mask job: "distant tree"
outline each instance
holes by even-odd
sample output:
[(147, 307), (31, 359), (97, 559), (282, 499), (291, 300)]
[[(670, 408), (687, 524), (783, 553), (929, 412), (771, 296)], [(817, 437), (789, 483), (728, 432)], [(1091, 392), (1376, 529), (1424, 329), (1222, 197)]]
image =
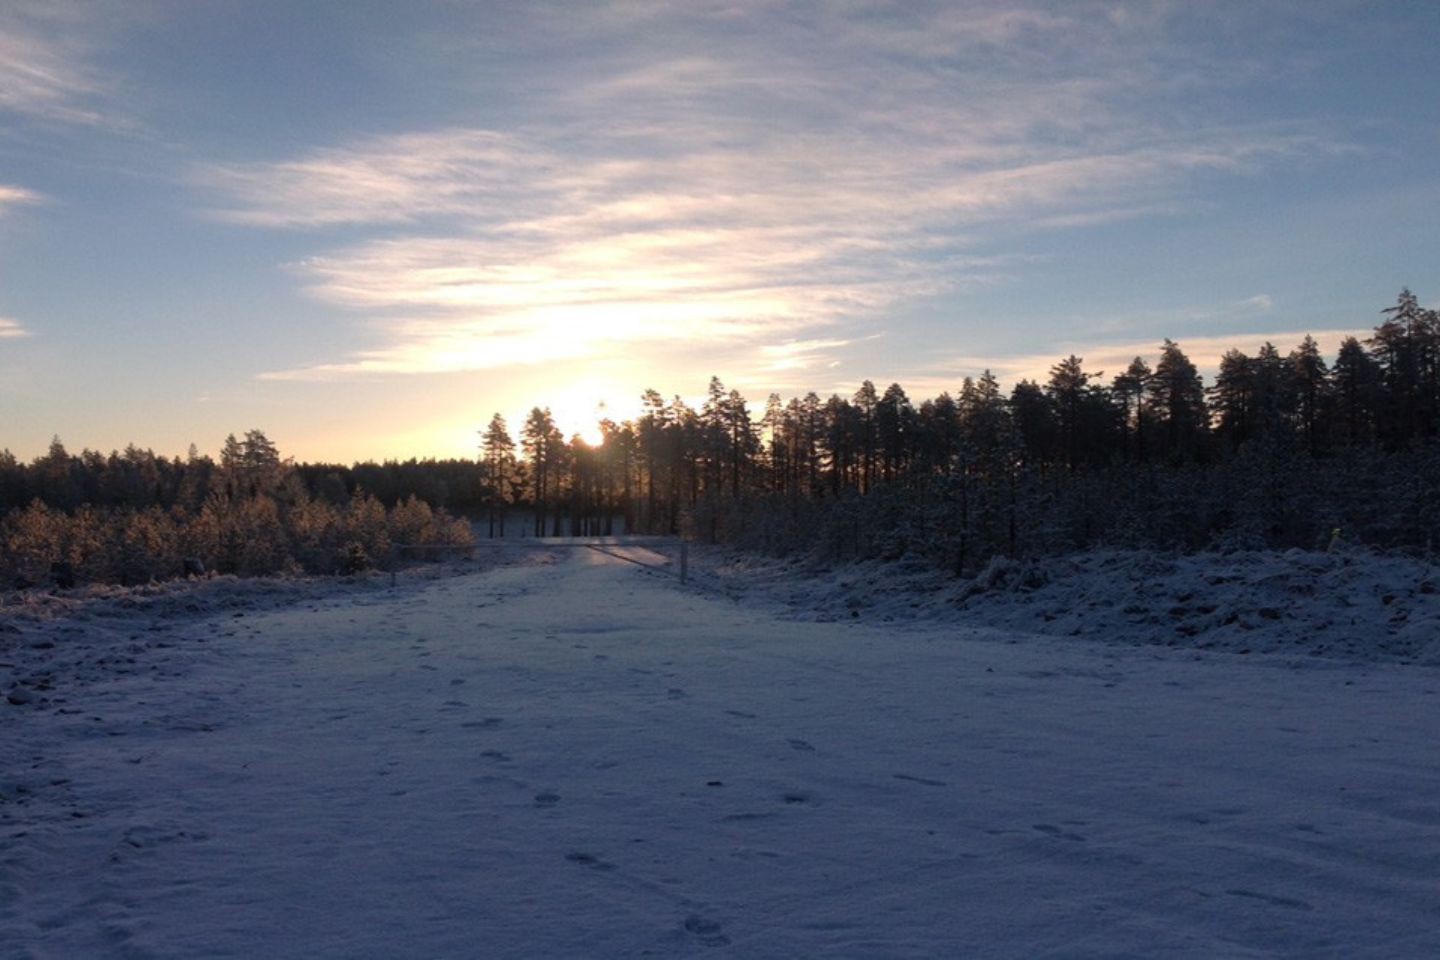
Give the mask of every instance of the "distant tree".
[(1161, 430), (1165, 450), (1173, 463), (1194, 460), (1203, 455), (1208, 421), (1203, 382), (1194, 365), (1175, 342), (1167, 339), (1163, 342), (1161, 357), (1149, 382), (1146, 403)]
[(1146, 457), (1146, 421), (1148, 417), (1144, 402), (1153, 373), (1143, 358), (1136, 356), (1126, 370), (1112, 380), (1112, 393), (1120, 409), (1120, 421), (1122, 452), (1122, 459), (1144, 462)]
[(1366, 444), (1374, 438), (1379, 407), (1381, 375), (1379, 366), (1355, 337), (1347, 337), (1340, 346), (1333, 371), (1333, 383), (1336, 405), (1334, 432), (1342, 445), (1351, 446)]
[(947, 477), (953, 473), (959, 444), (959, 411), (956, 402), (948, 392), (942, 391), (935, 399), (922, 402), (920, 410), (920, 420), (923, 426), (924, 444), (920, 451), (921, 465), (925, 472)]
[(1435, 435), (1437, 408), (1440, 403), (1440, 327), (1434, 312), (1421, 308), (1417, 298), (1407, 287), (1399, 294), (1396, 304), (1382, 311), (1385, 318), (1369, 341), (1373, 358), (1381, 369), (1382, 403), (1379, 420), (1383, 440), (1393, 449), (1405, 447), (1414, 439)]
[(1300, 432), (1306, 449), (1314, 456), (1322, 447), (1321, 423), (1329, 397), (1329, 371), (1315, 339), (1307, 334), (1301, 343), (1288, 356), (1291, 381), (1294, 385), (1296, 408)]
[(482, 434), (482, 467), (488, 519), (488, 536), (496, 537), (497, 523), (500, 536), (505, 536), (505, 510), (507, 503), (506, 493), (508, 481), (515, 467), (515, 443), (510, 435), (504, 418), (497, 411)]
[[(560, 447), (563, 441), (549, 409), (534, 407), (527, 418), (522, 435), (522, 445), (530, 466), (530, 474), (533, 487), (532, 502), (535, 514), (534, 535), (544, 536), (552, 495), (558, 495), (563, 466)], [(558, 529), (559, 519), (558, 510), (553, 518)]]
[(1239, 449), (1251, 435), (1256, 400), (1255, 361), (1237, 349), (1230, 349), (1222, 356), (1215, 383), (1210, 389), (1212, 414), (1215, 418), (1216, 432), (1232, 451)]
[(344, 545), (340, 559), (350, 572), (383, 562), (388, 558), (391, 544), (385, 508), (375, 497), (357, 490), (346, 510), (342, 523)]
[(53, 563), (62, 558), (65, 529), (64, 514), (50, 507), (40, 499), (36, 499), (25, 509), (13, 517), (6, 532), (5, 554), (8, 559), (8, 575), (18, 586), (44, 583)]
[(1052, 398), (1039, 384), (1027, 379), (1022, 379), (1011, 389), (1010, 406), (1027, 465), (1043, 466), (1052, 463), (1056, 457), (1057, 439), (1057, 421)]
[(879, 404), (879, 396), (873, 382), (867, 379), (856, 392), (851, 401), (854, 416), (851, 422), (854, 443), (859, 459), (859, 480), (860, 492), (864, 493), (873, 488), (878, 457), (877, 409)]
[(882, 479), (887, 483), (893, 482), (900, 475), (909, 471), (912, 442), (916, 426), (914, 409), (903, 388), (897, 383), (891, 383), (875, 405), (875, 430), (880, 456), (880, 471)]
[(1086, 406), (1089, 377), (1083, 370), (1081, 358), (1072, 354), (1052, 367), (1046, 390), (1053, 406), (1062, 458), (1067, 468), (1072, 472), (1083, 458), (1082, 446), (1086, 432)]
[(81, 486), (76, 477), (78, 465), (75, 458), (71, 457), (58, 436), (54, 436), (45, 455), (38, 461), (33, 472), (38, 494), (48, 506), (67, 511), (79, 506), (81, 499)]

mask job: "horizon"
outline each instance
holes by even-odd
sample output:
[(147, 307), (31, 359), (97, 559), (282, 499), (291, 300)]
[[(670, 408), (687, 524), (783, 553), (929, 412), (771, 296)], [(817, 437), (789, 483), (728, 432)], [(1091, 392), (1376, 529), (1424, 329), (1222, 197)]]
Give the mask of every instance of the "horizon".
[[(531, 409), (539, 408), (554, 413), (550, 405), (541, 401), (511, 412), (494, 410), (475, 431), (476, 441), (469, 454), (446, 455), (415, 453), (405, 455), (391, 454), (347, 460), (328, 460), (292, 456), (282, 440), (276, 444), (286, 459), (301, 464), (351, 465), (418, 460), (479, 460), (480, 437), (491, 416), (500, 414), (511, 437), (518, 443), (525, 418)], [(617, 416), (612, 406), (601, 399), (594, 404), (593, 418), (571, 416), (562, 422), (557, 416), (556, 423), (567, 443), (577, 438), (594, 450), (604, 445), (598, 426), (607, 418), (620, 425), (633, 422), (643, 414), (640, 391), (636, 393), (634, 407)], [(1224, 338), (1209, 338), (1197, 353), (1186, 349), (1183, 343), (1177, 344), (1194, 364), (1207, 387), (1212, 382), (1222, 354), (1232, 348), (1252, 356), (1262, 344), (1272, 344), (1284, 353), (1297, 344), (1278, 343), (1275, 336), (1261, 333), (1240, 338), (1238, 342), (1219, 342)], [(1038, 356), (1019, 356), (997, 369), (985, 367), (980, 374), (993, 374), (1006, 391), (1024, 379), (1044, 385), (1049, 369), (1065, 357), (1045, 362)], [(1157, 358), (1160, 350), (1131, 349), (1137, 345), (1123, 345), (1110, 349), (1104, 357), (1112, 366), (1098, 369), (1082, 356), (1085, 372), (1095, 379), (1110, 379), (1137, 356), (1149, 363)], [(59, 440), (72, 455), (82, 451), (116, 454), (133, 445), (167, 459), (183, 459), (192, 444), (200, 456), (217, 460), (225, 438), (216, 441), (212, 449), (192, 440), (185, 451), (160, 451), (131, 441), (105, 449), (85, 447), (73, 448), (56, 433), (47, 444)], [(1363, 343), (1368, 330), (1305, 331), (1300, 337), (1312, 336), (1328, 364), (1344, 338), (1354, 336)], [(705, 400), (704, 392), (686, 393), (657, 391), (668, 403), (678, 400), (699, 411)], [(919, 393), (900, 383), (910, 401), (916, 404), (937, 398), (942, 392), (957, 396), (964, 379), (953, 388), (942, 386), (933, 393)], [(752, 423), (760, 423), (764, 398), (743, 394)], [(238, 437), (249, 430), (259, 430), (273, 442), (277, 440), (262, 424), (229, 430), (226, 437)], [(823, 401), (834, 394), (849, 399), (864, 381), (859, 381), (850, 389), (818, 394)], [(34, 461), (45, 454), (45, 448), (28, 457), (0, 446), (0, 452), (14, 454), (20, 462)], [(882, 390), (894, 381), (871, 383)], [(803, 394), (780, 395), (784, 402)], [(574, 405), (561, 408), (574, 411)]]
[(296, 461), (338, 463), (476, 456), (478, 433), (498, 410), (514, 432), (530, 406), (550, 407), (568, 438), (603, 406), (616, 422), (631, 418), (644, 389), (696, 399), (713, 373), (759, 408), (767, 395), (852, 394), (862, 380), (901, 384), (917, 402), (992, 368), (1004, 383), (1038, 375), (1072, 352), (1109, 378), (1135, 353), (1153, 359), (1163, 338), (1175, 339), (1210, 379), (1220, 352), (1271, 340), (1284, 352), (1312, 332), (1329, 358), (1344, 335), (1365, 335), (1403, 286), (1433, 304), (1440, 174), (1431, 162), (1440, 132), (1432, 38), (1440, 31), (1440, 7), (1373, 9), (1353, 2), (1218, 4), (1197, 12), (1161, 2), (851, 4), (626, 0), (597, 4), (352, 4), (328, 13), (268, 1), (240, 9), (68, 0), (11, 4), (0, 16), (0, 446), (29, 461), (59, 436), (69, 449), (217, 452), (225, 435), (259, 427)]

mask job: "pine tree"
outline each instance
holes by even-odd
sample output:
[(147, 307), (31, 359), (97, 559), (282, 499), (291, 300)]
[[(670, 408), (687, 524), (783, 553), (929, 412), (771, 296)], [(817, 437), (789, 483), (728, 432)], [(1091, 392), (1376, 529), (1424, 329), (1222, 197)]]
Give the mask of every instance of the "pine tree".
[(558, 488), (560, 465), (556, 440), (558, 433), (550, 409), (534, 407), (528, 416), (522, 433), (522, 445), (530, 466), (530, 475), (533, 486), (532, 503), (535, 515), (534, 536), (545, 536), (550, 494)]
[(504, 418), (496, 412), (482, 435), (482, 482), (484, 486), (488, 520), (488, 535), (492, 538), (496, 536), (497, 522), (500, 535), (504, 536), (505, 525), (506, 489), (508, 478), (513, 471), (515, 459), (515, 444), (509, 433)]
[(1222, 356), (1215, 383), (1210, 389), (1212, 405), (1211, 409), (1215, 419), (1217, 434), (1224, 440), (1231, 451), (1238, 450), (1251, 435), (1256, 390), (1254, 360), (1237, 349), (1230, 349)]
[(880, 471), (884, 482), (889, 483), (908, 470), (910, 446), (914, 431), (914, 410), (903, 388), (897, 383), (893, 383), (886, 388), (875, 407), (876, 436), (880, 455)]
[(1194, 365), (1175, 342), (1167, 339), (1163, 343), (1161, 357), (1150, 380), (1146, 403), (1161, 428), (1166, 454), (1176, 463), (1198, 459), (1203, 456), (1208, 422), (1203, 383)]
[(853, 422), (855, 434), (854, 440), (859, 457), (859, 489), (863, 494), (873, 488), (876, 471), (878, 447), (876, 425), (876, 412), (880, 398), (872, 381), (866, 379), (850, 401), (855, 415)]
[(1296, 408), (1301, 436), (1306, 448), (1313, 456), (1321, 449), (1321, 421), (1328, 398), (1329, 374), (1325, 361), (1314, 338), (1307, 334), (1301, 343), (1290, 354), (1288, 360), (1296, 393)]
[(1381, 370), (1382, 406), (1378, 422), (1382, 429), (1382, 437), (1392, 449), (1402, 448), (1424, 433), (1428, 414), (1424, 383), (1431, 360), (1426, 311), (1422, 310), (1415, 295), (1408, 288), (1402, 290), (1395, 305), (1381, 312), (1386, 318), (1375, 330), (1369, 344), (1374, 359)]
[(1146, 457), (1146, 420), (1148, 415), (1144, 403), (1153, 374), (1147, 363), (1137, 355), (1123, 374), (1116, 375), (1112, 382), (1112, 391), (1120, 407), (1120, 422), (1123, 459), (1144, 463)]
[(1380, 368), (1355, 337), (1347, 337), (1340, 346), (1334, 367), (1333, 382), (1336, 405), (1334, 432), (1342, 445), (1351, 447), (1366, 444), (1374, 438), (1376, 433), (1376, 420), (1379, 408)]
[(1019, 436), (1026, 464), (1043, 466), (1053, 462), (1055, 455), (1057, 431), (1057, 423), (1052, 399), (1040, 385), (1028, 379), (1022, 379), (1013, 387), (1010, 398), (1010, 406)]
[(1082, 457), (1081, 445), (1084, 439), (1084, 410), (1089, 377), (1083, 370), (1081, 358), (1072, 354), (1052, 367), (1046, 390), (1053, 406), (1061, 454), (1068, 470), (1073, 472)]

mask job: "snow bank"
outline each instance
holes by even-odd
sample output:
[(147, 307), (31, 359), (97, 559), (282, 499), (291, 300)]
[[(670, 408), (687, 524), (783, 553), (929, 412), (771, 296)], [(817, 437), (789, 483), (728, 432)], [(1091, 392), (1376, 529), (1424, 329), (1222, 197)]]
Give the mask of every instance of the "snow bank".
[(832, 570), (817, 569), (798, 561), (773, 561), (701, 551), (701, 582), (752, 602), (769, 598), (804, 619), (938, 620), (1028, 633), (1231, 652), (1419, 662), (1440, 666), (1440, 567), (1417, 559), (1364, 552), (1319, 553), (1295, 550), (1177, 556), (1141, 551), (1096, 551), (1073, 556), (1020, 562), (999, 557), (973, 579), (956, 579), (915, 560), (863, 563)]

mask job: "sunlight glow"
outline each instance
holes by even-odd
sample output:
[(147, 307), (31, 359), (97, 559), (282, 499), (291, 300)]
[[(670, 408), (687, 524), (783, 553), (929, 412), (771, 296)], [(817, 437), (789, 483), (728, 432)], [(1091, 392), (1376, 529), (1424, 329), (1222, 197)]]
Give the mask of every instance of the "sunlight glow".
[[(550, 408), (557, 427), (567, 439), (577, 435), (591, 448), (602, 446), (605, 439), (600, 427), (600, 421), (608, 418), (619, 421), (633, 417), (638, 403), (624, 402), (622, 398), (633, 392), (596, 379), (588, 379), (551, 391), (546, 391), (542, 404)], [(523, 416), (513, 422), (523, 426)]]

